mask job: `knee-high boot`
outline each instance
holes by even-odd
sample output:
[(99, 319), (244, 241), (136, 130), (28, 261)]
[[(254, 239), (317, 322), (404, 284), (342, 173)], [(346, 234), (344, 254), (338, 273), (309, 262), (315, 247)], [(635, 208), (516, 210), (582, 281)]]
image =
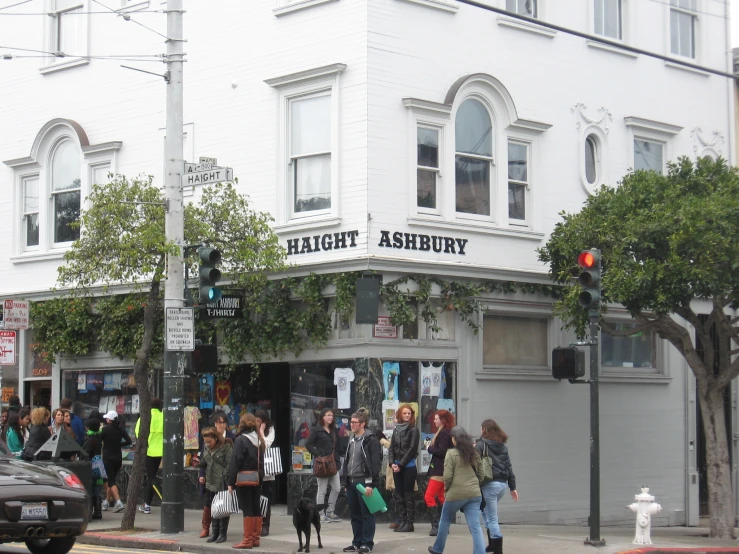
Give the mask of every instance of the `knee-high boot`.
[(407, 509), (404, 497), (400, 494), (397, 494), (397, 488), (393, 497), (397, 514), (399, 518), (398, 525), (394, 530), (394, 532), (402, 532), (402, 531), (406, 524), (407, 518)]
[(439, 521), (441, 509), (438, 505), (432, 508), (428, 508), (431, 514), (431, 528), (429, 536), (437, 536), (438, 534)]
[(212, 521), (211, 514), (211, 506), (207, 506), (203, 508), (202, 521), (201, 519), (202, 529), (199, 538), (205, 538), (209, 536), (209, 529)]
[(210, 536), (206, 542), (211, 543), (215, 542), (219, 535), (220, 526), (222, 520), (218, 519), (212, 519), (211, 530)]
[(220, 520), (219, 532), (218, 536), (215, 541), (217, 543), (224, 543), (227, 539), (227, 533), (230, 520), (230, 517), (226, 517)]
[(252, 542), (254, 547), (260, 547), (260, 538), (263, 525), (263, 519), (261, 515), (253, 518), (254, 522), (254, 528), (252, 536)]
[(265, 537), (269, 535), (269, 531), (271, 516), (271, 501), (268, 505), (266, 516), (263, 519), (262, 527), (260, 535), (261, 537)]
[(241, 549), (249, 549), (253, 548), (253, 541), (252, 537), (254, 528), (254, 517), (243, 517), (243, 537), (241, 542), (232, 546), (232, 548)]
[(492, 541), (493, 551), (491, 551), (495, 554), (503, 554), (503, 537), (498, 537), (500, 538), (495, 538), (490, 541)]
[(415, 510), (415, 501), (413, 498), (413, 493), (406, 496), (405, 504), (406, 508), (406, 519), (405, 524), (397, 532), (414, 532)]

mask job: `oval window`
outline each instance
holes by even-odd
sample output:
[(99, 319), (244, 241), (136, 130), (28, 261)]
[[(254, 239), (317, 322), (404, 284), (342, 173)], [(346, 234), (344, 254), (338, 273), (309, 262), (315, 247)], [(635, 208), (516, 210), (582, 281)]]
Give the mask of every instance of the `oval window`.
[(585, 173), (586, 179), (589, 184), (595, 184), (597, 177), (597, 139), (594, 135), (590, 135), (586, 138), (585, 145)]

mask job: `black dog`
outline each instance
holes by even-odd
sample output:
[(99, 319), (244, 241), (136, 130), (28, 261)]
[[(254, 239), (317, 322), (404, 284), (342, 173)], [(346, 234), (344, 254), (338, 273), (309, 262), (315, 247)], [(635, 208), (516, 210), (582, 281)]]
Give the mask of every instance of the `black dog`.
[(301, 498), (298, 502), (294, 510), (293, 517), (293, 524), (299, 537), (299, 547), (298, 552), (303, 552), (303, 545), (302, 534), (304, 533), (306, 538), (304, 552), (310, 553), (311, 524), (315, 527), (318, 541), (318, 547), (323, 548), (320, 535), (321, 524), (320, 519), (320, 511), (326, 508), (326, 504), (315, 505), (312, 500), (305, 498)]

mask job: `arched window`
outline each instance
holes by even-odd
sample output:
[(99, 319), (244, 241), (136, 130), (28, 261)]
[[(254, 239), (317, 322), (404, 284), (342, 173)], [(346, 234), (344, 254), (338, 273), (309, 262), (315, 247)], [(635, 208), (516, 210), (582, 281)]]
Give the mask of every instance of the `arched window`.
[(74, 228), (72, 224), (78, 220), (80, 215), (81, 189), (81, 153), (78, 147), (70, 140), (64, 140), (56, 146), (52, 155), (51, 172), (51, 187), (54, 236), (54, 243), (70, 242), (79, 238), (79, 228)]
[(595, 185), (598, 178), (599, 149), (597, 136), (590, 134), (585, 141), (585, 176), (589, 185)]
[(468, 99), (461, 104), (457, 113), (455, 123), (456, 211), (460, 213), (489, 216), (491, 212), (491, 167), (493, 160), (492, 121), (489, 113), (480, 101), (473, 99)]

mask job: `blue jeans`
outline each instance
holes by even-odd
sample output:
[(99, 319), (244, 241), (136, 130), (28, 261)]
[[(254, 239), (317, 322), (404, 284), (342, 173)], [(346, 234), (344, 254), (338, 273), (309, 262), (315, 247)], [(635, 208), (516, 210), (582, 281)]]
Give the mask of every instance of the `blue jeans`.
[(491, 538), (498, 538), (502, 537), (498, 517), (498, 503), (503, 497), (507, 488), (506, 483), (496, 481), (492, 481), (482, 487), (482, 492), (486, 502), (486, 506), (483, 515), (486, 527)]
[(473, 498), (450, 501), (448, 498), (443, 505), (437, 536), (432, 549), (436, 552), (443, 553), (450, 526), (454, 519), (457, 511), (463, 509), (464, 515), (473, 540), (473, 554), (485, 554), (485, 542), (484, 537), (480, 523), (480, 506), (482, 499), (481, 495)]
[[(370, 513), (366, 505), (356, 487), (356, 482), (349, 481), (346, 490), (347, 503), (349, 507), (353, 534), (352, 544), (358, 548), (362, 546), (374, 547), (375, 523), (375, 519), (374, 514)], [(380, 494), (379, 490), (375, 490), (373, 494)]]

